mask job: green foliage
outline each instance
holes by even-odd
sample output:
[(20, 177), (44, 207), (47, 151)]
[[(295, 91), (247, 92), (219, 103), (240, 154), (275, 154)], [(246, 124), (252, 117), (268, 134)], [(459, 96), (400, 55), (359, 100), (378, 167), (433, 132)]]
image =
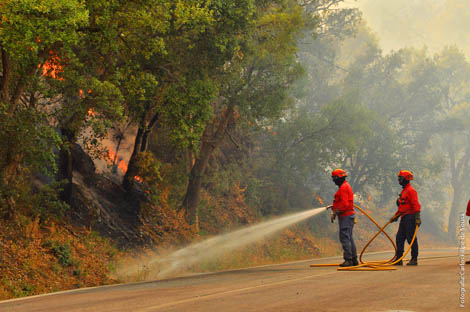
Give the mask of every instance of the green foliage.
[(160, 161), (158, 161), (152, 153), (148, 152), (141, 152), (136, 158), (136, 166), (138, 169), (138, 175), (154, 193), (162, 179), (160, 173), (160, 169), (161, 165)]
[(7, 209), (11, 210), (15, 203), (23, 203), (26, 207), (23, 207), (24, 213), (28, 213), (26, 208), (29, 207), (30, 198), (29, 196), (30, 188), (26, 179), (32, 170), (52, 176), (56, 172), (54, 149), (58, 147), (60, 143), (60, 139), (55, 131), (48, 125), (45, 115), (35, 110), (29, 109), (22, 110), (12, 116), (8, 112), (8, 105), (0, 101), (0, 123), (2, 127), (0, 134), (0, 205), (1, 216), (5, 216)]
[(100, 143), (114, 123), (122, 120), (123, 111), (122, 102), (123, 98), (118, 88), (111, 81), (102, 81), (95, 77), (82, 77), (71, 68), (67, 72), (67, 77), (65, 82), (61, 84), (58, 88), (64, 96), (64, 100), (59, 108), (55, 111), (54, 116), (62, 133), (63, 142), (74, 143), (80, 138), (83, 147), (93, 155), (99, 153)]
[(60, 200), (59, 195), (62, 189), (63, 183), (58, 182), (54, 182), (49, 185), (45, 185), (40, 189), (38, 193), (33, 196), (32, 205), (32, 215), (39, 216), (41, 222), (42, 222), (51, 218), (57, 220), (63, 220), (66, 212), (70, 207), (69, 205), (64, 202)]
[(58, 263), (64, 267), (74, 266), (78, 266), (79, 263), (72, 256), (72, 251), (70, 245), (67, 243), (63, 243), (55, 241), (46, 241), (43, 245), (43, 247), (50, 248), (51, 252), (57, 257), (58, 261)]
[(174, 85), (169, 87), (165, 97), (165, 107), (161, 107), (161, 118), (171, 130), (170, 138), (173, 143), (182, 147), (190, 147), (194, 149), (197, 145), (208, 120), (212, 115), (212, 110), (209, 102), (214, 98), (216, 90), (212, 81), (208, 80), (189, 80), (187, 84), (183, 86)]
[(312, 203), (312, 189), (324, 194), (323, 190), (331, 189), (328, 168), (342, 162), (345, 156), (356, 152), (361, 144), (368, 140), (372, 134), (371, 127), (375, 118), (374, 113), (363, 106), (354, 102), (355, 97), (346, 97), (325, 106), (316, 114), (300, 108), (286, 120), (275, 123), (274, 127), (263, 135), (262, 139), (264, 150), (254, 157), (260, 157), (258, 176), (253, 182), (260, 195), (255, 195), (254, 190), (249, 188), (247, 192), (251, 198), (256, 197), (262, 198), (261, 210), (263, 214), (280, 213), (292, 210), (308, 209)]
[(1, 163), (5, 166), (11, 163), (15, 158), (20, 161), (22, 165), (36, 171), (42, 172), (46, 174), (55, 174), (55, 169), (53, 149), (58, 147), (61, 141), (57, 134), (47, 123), (46, 115), (35, 110), (29, 109), (23, 110), (11, 117), (8, 112), (8, 105), (0, 101), (0, 122), (2, 126), (2, 131), (0, 134), (1, 143), (0, 154)]
[(273, 5), (267, 8), (261, 7), (257, 8), (253, 26), (245, 38), (245, 43), (231, 61), (230, 65), (226, 66), (221, 83), (221, 95), (227, 98), (227, 105), (236, 106), (240, 114), (251, 121), (261, 121), (267, 118), (276, 118), (293, 102), (288, 91), (294, 81), (300, 77), (303, 72), (301, 66), (296, 62), (295, 55), (297, 49), (296, 42), (301, 36), (304, 24), (301, 8), (295, 2), (287, 6)]
[(17, 64), (21, 66), (32, 62), (36, 64), (42, 63), (48, 55), (49, 51), (52, 47), (59, 48), (66, 48), (78, 41), (78, 34), (73, 30), (87, 23), (88, 13), (83, 2), (75, 0), (23, 0), (19, 1), (7, 1), (3, 2), (0, 8), (0, 15), (2, 18), (2, 27), (0, 27), (0, 44), (9, 54), (17, 60)]

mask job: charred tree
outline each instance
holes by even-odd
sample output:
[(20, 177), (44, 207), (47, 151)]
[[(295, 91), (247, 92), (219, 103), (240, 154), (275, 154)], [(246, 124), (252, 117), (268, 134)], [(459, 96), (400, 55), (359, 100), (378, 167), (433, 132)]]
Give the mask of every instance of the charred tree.
[(124, 176), (123, 181), (123, 187), (128, 191), (132, 190), (132, 186), (134, 178), (137, 174), (137, 172), (136, 159), (141, 148), (142, 142), (143, 133), (144, 131), (142, 127), (139, 127), (136, 136), (132, 153), (128, 163), (128, 168)]
[(61, 148), (59, 151), (57, 178), (58, 181), (62, 181), (65, 180), (66, 182), (63, 189), (60, 194), (60, 199), (65, 202), (69, 204), (71, 203), (72, 190), (73, 180), (73, 156), (72, 151), (73, 147), (77, 140), (77, 137), (74, 131), (71, 130), (66, 127), (61, 127), (60, 131), (63, 139), (63, 143)]

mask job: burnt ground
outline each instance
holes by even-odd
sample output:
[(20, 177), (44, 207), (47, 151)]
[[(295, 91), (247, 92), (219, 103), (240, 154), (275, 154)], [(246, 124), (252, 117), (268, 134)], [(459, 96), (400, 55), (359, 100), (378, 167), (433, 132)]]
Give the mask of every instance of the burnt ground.
[(136, 247), (150, 245), (152, 242), (151, 238), (144, 235), (140, 230), (142, 223), (139, 217), (140, 205), (148, 200), (144, 192), (140, 190), (139, 185), (136, 184), (132, 191), (126, 191), (120, 184), (118, 180), (106, 175), (97, 173), (95, 166), (91, 158), (83, 151), (79, 145), (76, 145), (73, 150), (73, 181), (71, 201), (71, 209), (67, 212), (73, 226), (84, 226), (98, 232), (103, 236), (111, 238), (121, 248)]

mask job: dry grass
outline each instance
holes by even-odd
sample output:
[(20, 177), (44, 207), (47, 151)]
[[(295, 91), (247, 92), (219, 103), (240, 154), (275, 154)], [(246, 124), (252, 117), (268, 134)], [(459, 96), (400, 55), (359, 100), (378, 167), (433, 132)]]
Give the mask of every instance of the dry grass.
[(118, 254), (117, 250), (111, 246), (109, 242), (85, 229), (74, 229), (53, 223), (41, 224), (36, 220), (22, 225), (8, 223), (1, 220), (0, 244), (2, 251), (0, 255), (0, 299), (6, 299), (70, 289), (109, 284), (117, 281), (109, 278), (109, 274), (113, 269), (113, 264)]

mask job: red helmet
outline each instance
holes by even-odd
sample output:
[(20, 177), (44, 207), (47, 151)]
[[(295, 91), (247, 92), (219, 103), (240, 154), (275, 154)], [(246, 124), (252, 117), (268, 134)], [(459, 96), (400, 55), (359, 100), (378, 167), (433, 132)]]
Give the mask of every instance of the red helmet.
[(339, 177), (337, 178), (347, 177), (347, 173), (342, 169), (336, 169), (332, 171), (332, 177)]
[(413, 180), (413, 173), (407, 170), (400, 170), (398, 174), (398, 177), (403, 177), (407, 180), (409, 180), (407, 181)]

